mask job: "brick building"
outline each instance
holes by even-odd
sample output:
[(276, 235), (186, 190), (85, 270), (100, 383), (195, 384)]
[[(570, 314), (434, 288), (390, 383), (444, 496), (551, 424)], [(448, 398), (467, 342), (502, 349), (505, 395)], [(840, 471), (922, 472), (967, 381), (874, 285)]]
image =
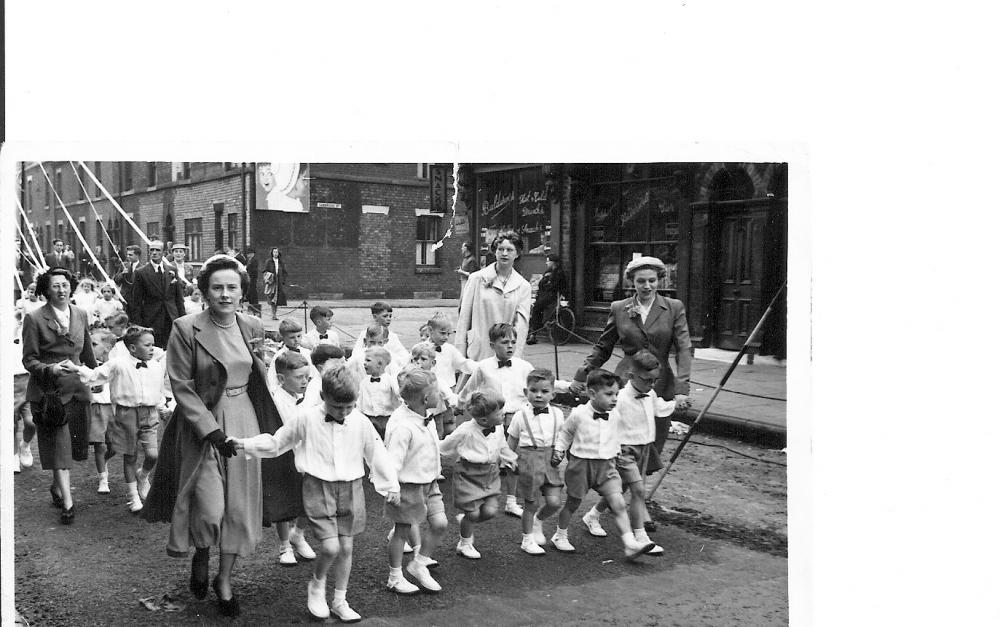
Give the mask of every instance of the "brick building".
[[(288, 298), (376, 297), (401, 298), (420, 293), (458, 297), (458, 281), (453, 271), (460, 263), (460, 240), (447, 237), (436, 251), (432, 245), (443, 238), (451, 222), (452, 166), (427, 164), (300, 164), (306, 191), (296, 213), (270, 209), (258, 178), (258, 164), (227, 162), (86, 162), (121, 207), (149, 238), (188, 244), (189, 259), (196, 267), (216, 250), (255, 248), (262, 263), (273, 245), (281, 248), (289, 271)], [(110, 274), (118, 264), (114, 249), (124, 256), (125, 245), (143, 243), (83, 170), (77, 170), (84, 188), (73, 174), (78, 165), (63, 161), (43, 164), (72, 218), (93, 249), (100, 245)], [(21, 202), (43, 248), (48, 251), (54, 238), (62, 238), (76, 255), (76, 270), (87, 271), (87, 257), (37, 164), (23, 164)], [(95, 209), (108, 233), (99, 227)]]
[[(634, 164), (462, 164), (459, 169), (456, 224), (467, 225), (478, 246), (484, 246), (498, 230), (514, 228), (527, 244), (517, 267), (528, 279), (542, 272), (547, 251), (560, 253), (572, 287), (570, 301), (584, 334), (595, 340), (606, 321), (610, 303), (634, 293), (623, 269), (634, 254), (651, 255), (661, 258), (670, 270), (660, 292), (682, 299), (686, 306), (693, 343), (698, 347), (740, 348), (785, 279), (787, 242), (787, 163), (643, 163)], [(786, 317), (782, 301), (764, 328), (759, 353), (784, 356)]]

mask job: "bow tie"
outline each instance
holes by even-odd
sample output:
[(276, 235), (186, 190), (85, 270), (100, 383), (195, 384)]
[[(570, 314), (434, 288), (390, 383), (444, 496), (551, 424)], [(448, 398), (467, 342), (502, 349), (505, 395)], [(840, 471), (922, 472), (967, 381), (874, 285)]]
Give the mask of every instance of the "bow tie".
[(370, 379), (371, 382), (380, 382), (380, 377), (377, 377), (371, 376)]
[(549, 409), (548, 406), (541, 407), (541, 408), (536, 407), (532, 407), (534, 415), (538, 416), (537, 415), (545, 413), (549, 413)]
[(435, 346), (435, 350), (436, 352), (440, 352), (442, 351), (442, 347), (438, 345)]
[(425, 418), (424, 419), (423, 423), (426, 428), (432, 421), (433, 423), (434, 417), (430, 416)]
[(635, 396), (636, 399), (641, 399), (649, 397), (649, 393), (637, 393)]
[(298, 348), (294, 348), (286, 347), (286, 351), (291, 352), (299, 353), (300, 352)]
[(296, 405), (299, 405), (303, 403), (304, 401), (304, 397), (296, 399)]
[(595, 411), (593, 416), (594, 420), (603, 420), (608, 421), (609, 419), (609, 413), (607, 412), (597, 412)]
[(482, 431), (484, 437), (488, 437), (491, 434), (495, 432), (495, 427), (490, 427), (492, 428), (483, 428)]
[(499, 368), (508, 367), (512, 367), (512, 361), (508, 359), (509, 360), (502, 360), (498, 359), (498, 366)]
[(343, 425), (345, 420), (344, 418), (337, 419), (332, 416), (328, 414), (327, 414), (325, 418), (326, 423), (327, 422), (334, 422), (338, 424)]
[(143, 368), (148, 368), (148, 366), (146, 362), (142, 361), (138, 361), (136, 364), (136, 369)]
[(328, 339), (328, 334), (327, 334), (323, 333), (325, 334), (319, 334), (319, 339)]

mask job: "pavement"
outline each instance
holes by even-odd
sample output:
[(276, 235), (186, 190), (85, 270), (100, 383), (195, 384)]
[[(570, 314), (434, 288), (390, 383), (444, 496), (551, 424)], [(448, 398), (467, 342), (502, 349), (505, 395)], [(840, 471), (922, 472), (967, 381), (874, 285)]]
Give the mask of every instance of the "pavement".
[[(786, 442), (786, 364), (771, 357), (755, 356), (751, 365), (745, 355), (698, 425), (698, 431), (733, 437), (765, 446), (783, 448)], [(691, 388), (692, 408), (675, 419), (691, 424), (708, 401), (737, 353), (733, 351), (697, 348), (692, 365)], [(437, 311), (449, 312), (457, 319), (458, 299), (407, 299), (390, 301), (394, 308), (394, 319), (390, 328), (397, 333), (405, 346), (410, 346), (419, 339), (419, 328)], [(569, 380), (590, 351), (590, 345), (579, 342), (556, 347), (545, 341), (525, 348), (524, 358), (535, 366), (550, 368), (560, 378)], [(325, 305), (334, 310), (335, 330), (340, 334), (342, 345), (352, 346), (355, 338), (370, 321), (370, 300), (306, 301), (306, 307)], [(276, 332), (281, 318), (292, 318), (306, 325), (307, 332), (312, 327), (302, 303), (293, 302), (279, 309), (279, 320), (274, 322), (266, 312), (263, 320), (266, 331)], [(604, 367), (613, 370), (619, 361), (622, 353), (619, 348)]]

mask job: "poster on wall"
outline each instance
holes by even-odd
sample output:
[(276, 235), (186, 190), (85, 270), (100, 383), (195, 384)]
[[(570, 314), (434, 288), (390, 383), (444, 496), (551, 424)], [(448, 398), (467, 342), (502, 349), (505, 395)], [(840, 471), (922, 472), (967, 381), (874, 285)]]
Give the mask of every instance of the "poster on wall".
[(516, 212), (518, 225), (517, 229), (523, 241), (525, 253), (540, 254), (546, 253), (549, 246), (551, 215), (551, 210), (544, 178), (541, 169), (521, 170), (518, 174), (518, 191)]
[(309, 164), (294, 162), (258, 162), (256, 166), (257, 210), (281, 211), (291, 213), (308, 213), (310, 208)]

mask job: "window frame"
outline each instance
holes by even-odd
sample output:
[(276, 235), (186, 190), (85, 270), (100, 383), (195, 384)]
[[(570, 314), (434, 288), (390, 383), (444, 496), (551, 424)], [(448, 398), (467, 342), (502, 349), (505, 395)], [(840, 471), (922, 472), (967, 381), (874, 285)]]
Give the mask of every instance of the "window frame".
[[(430, 213), (422, 213), (416, 216), (415, 243), (415, 266), (419, 268), (434, 268), (439, 267), (440, 257), (432, 247), (440, 238), (442, 216)], [(429, 232), (433, 234), (432, 238), (426, 238)], [(432, 229), (428, 231), (428, 225), (433, 225)], [(422, 234), (425, 238), (421, 239)]]
[[(184, 242), (188, 247), (189, 257), (189, 261), (195, 262), (203, 260), (203, 221), (201, 217), (193, 218), (184, 219)], [(197, 230), (193, 230), (195, 226), (197, 226)]]

